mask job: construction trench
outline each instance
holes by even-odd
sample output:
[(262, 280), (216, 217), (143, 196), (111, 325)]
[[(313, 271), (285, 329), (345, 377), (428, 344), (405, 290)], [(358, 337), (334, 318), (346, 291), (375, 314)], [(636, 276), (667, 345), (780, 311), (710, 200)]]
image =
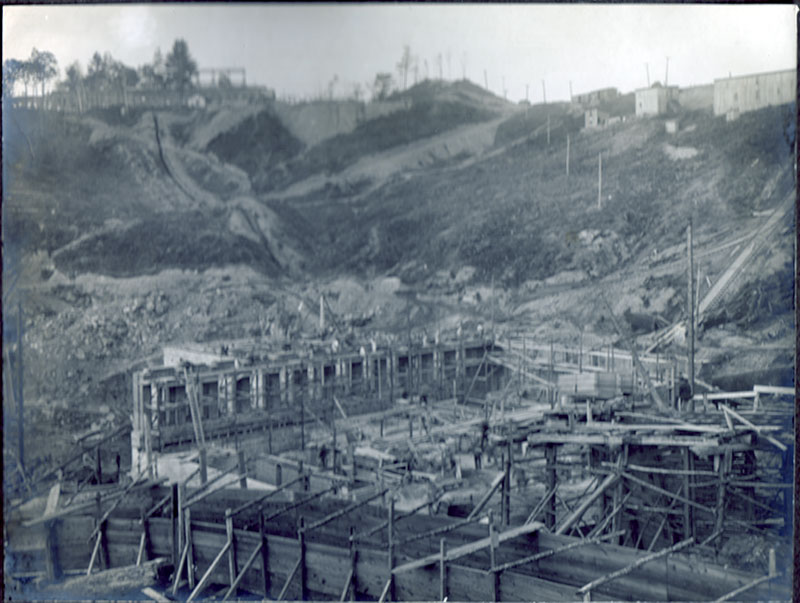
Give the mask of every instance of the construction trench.
[[(521, 334), (513, 337), (424, 341), (389, 347), (309, 340), (278, 348), (254, 340), (165, 348), (163, 363), (132, 375), (131, 426), (79, 442), (76, 456), (50, 473), (7, 510), (6, 556), (11, 578), (49, 583), (61, 593), (90, 596), (101, 584), (105, 595), (157, 599), (238, 598), (353, 600), (761, 600), (790, 598), (781, 548), (767, 550), (760, 571), (734, 569), (716, 560), (724, 544), (746, 533), (788, 542), (792, 523), (793, 389), (758, 385), (750, 391), (705, 393), (681, 401), (678, 382), (686, 360), (616, 349), (590, 350), (543, 344)], [(102, 446), (130, 435), (131, 471), (103, 480)], [(95, 482), (69, 480), (70, 462), (96, 454)]]

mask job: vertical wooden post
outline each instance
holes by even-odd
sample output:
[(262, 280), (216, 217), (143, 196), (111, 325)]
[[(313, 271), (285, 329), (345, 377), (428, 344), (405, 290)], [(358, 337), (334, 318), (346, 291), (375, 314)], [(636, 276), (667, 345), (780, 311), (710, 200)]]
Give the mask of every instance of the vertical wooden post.
[(354, 537), (354, 533), (355, 531), (353, 525), (350, 528), (349, 544), (351, 576), (350, 591), (350, 600), (354, 602), (356, 598), (357, 580), (356, 570), (357, 566), (357, 554), (356, 543)]
[(265, 598), (268, 598), (270, 593), (269, 555), (269, 545), (265, 527), (264, 514), (263, 509), (259, 509), (259, 530), (261, 542), (261, 555), (262, 567), (263, 589)]
[[(229, 544), (228, 558), (229, 580), (229, 585), (233, 584), (237, 575), (237, 564), (235, 546), (233, 521), (230, 508), (227, 508), (225, 512), (225, 520), (227, 540)], [(234, 595), (237, 593), (231, 593)]]
[(687, 230), (688, 275), (687, 322), (688, 363), (688, 377), (690, 388), (690, 393), (694, 395), (695, 384), (694, 361), (694, 346), (695, 342), (694, 325), (694, 302), (693, 298), (694, 294), (693, 279), (694, 275), (693, 256), (693, 243), (692, 224), (690, 220)]
[(551, 338), (550, 345), (550, 355), (549, 378), (549, 382), (552, 385), (549, 387), (550, 399), (550, 403), (551, 409), (554, 407), (555, 403), (556, 390), (552, 384), (554, 383), (554, 344)]
[(336, 418), (336, 414), (335, 401), (332, 400), (331, 417), (331, 421), (333, 436), (333, 440), (332, 445), (333, 449), (332, 454), (332, 471), (335, 476), (337, 473), (337, 441)]
[[(557, 450), (554, 444), (545, 444), (545, 452), (547, 479), (547, 491), (548, 493), (556, 488), (557, 484), (556, 464)], [(556, 495), (551, 495), (546, 506), (547, 510), (545, 516), (546, 527), (551, 530), (555, 527), (556, 521)]]
[(305, 535), (304, 518), (300, 517), (298, 525), (298, 535), (300, 554), (300, 571), (301, 593), (301, 600), (308, 600), (307, 577), (306, 552)]
[(602, 210), (602, 151), (598, 155), (598, 194), (597, 198), (598, 204), (598, 210)]
[(207, 472), (207, 452), (205, 448), (201, 448), (199, 452), (200, 468), (200, 477), (201, 485), (205, 485), (208, 479)]
[(187, 508), (184, 513), (185, 539), (187, 550), (187, 559), (186, 564), (189, 588), (193, 590), (195, 586), (193, 550), (191, 523), (191, 512), (190, 508)]
[(301, 391), (300, 400), (301, 411), (300, 416), (301, 438), (301, 450), (305, 450), (305, 401), (303, 395)]
[(730, 451), (727, 451), (723, 454), (718, 454), (718, 460), (719, 464), (718, 469), (718, 490), (717, 497), (715, 531), (720, 531), (723, 527), (724, 521), (725, 499), (726, 492), (725, 479), (727, 469), (727, 465), (730, 458)]
[(171, 533), (170, 531), (172, 550), (172, 558), (173, 566), (177, 568), (180, 558), (181, 551), (178, 550), (178, 543), (177, 539), (178, 513), (179, 502), (178, 497), (178, 484), (173, 482), (171, 493)]
[(492, 601), (499, 601), (499, 584), (498, 580), (499, 574), (495, 571), (496, 563), (496, 550), (498, 542), (498, 539), (494, 524), (494, 515), (492, 510), (489, 510), (488, 519), (488, 525), (490, 544), (490, 567), (491, 577)]
[(394, 525), (394, 508), (395, 504), (394, 495), (392, 495), (389, 505), (388, 512), (388, 568), (390, 585), (389, 588), (388, 596), (391, 601), (395, 601), (395, 587), (393, 573), (395, 559), (394, 558), (394, 541), (393, 537)]
[(513, 464), (512, 453), (512, 443), (510, 437), (507, 441), (505, 472), (505, 476), (503, 482), (503, 511), (504, 509), (503, 522), (504, 526), (510, 526), (510, 501), (511, 479), (511, 473)]
[[(693, 454), (688, 447), (683, 447), (683, 466), (685, 471), (684, 484), (684, 496), (689, 500), (693, 500), (693, 487), (692, 489), (693, 476), (689, 473), (694, 470), (694, 463)], [(684, 540), (694, 536), (693, 508), (688, 503), (684, 503)]]
[(99, 445), (95, 447), (95, 478), (98, 485), (102, 484), (102, 472), (101, 451)]
[(57, 520), (46, 522), (44, 526), (45, 532), (45, 551), (46, 573), (48, 580), (57, 580), (61, 575), (59, 560), (57, 530)]
[(177, 539), (177, 547), (176, 551), (178, 555), (177, 559), (180, 561), (180, 557), (183, 551), (184, 545), (183, 536), (184, 538), (184, 511), (183, 506), (186, 499), (185, 486), (182, 484), (178, 484), (178, 508), (176, 529)]
[(240, 488), (247, 489), (247, 479), (246, 475), (247, 471), (245, 459), (245, 455), (244, 451), (240, 449), (238, 452), (238, 470), (240, 474)]
[(445, 539), (441, 537), (440, 542), (440, 593), (439, 600), (444, 601), (447, 596), (447, 573), (445, 556), (446, 554), (446, 548)]
[(570, 167), (570, 137), (568, 133), (567, 135), (566, 154), (566, 174), (567, 178), (569, 177)]

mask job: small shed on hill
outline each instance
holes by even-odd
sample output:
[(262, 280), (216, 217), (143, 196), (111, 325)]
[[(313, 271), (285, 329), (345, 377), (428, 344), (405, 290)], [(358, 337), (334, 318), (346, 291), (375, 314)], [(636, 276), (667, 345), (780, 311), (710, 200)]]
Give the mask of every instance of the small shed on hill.
[(585, 121), (584, 126), (586, 128), (595, 128), (605, 126), (609, 117), (609, 114), (594, 107), (585, 111), (584, 116)]
[(635, 112), (637, 117), (666, 114), (670, 101), (678, 99), (678, 87), (674, 86), (662, 86), (659, 82), (655, 82), (651, 87), (639, 89), (635, 90)]

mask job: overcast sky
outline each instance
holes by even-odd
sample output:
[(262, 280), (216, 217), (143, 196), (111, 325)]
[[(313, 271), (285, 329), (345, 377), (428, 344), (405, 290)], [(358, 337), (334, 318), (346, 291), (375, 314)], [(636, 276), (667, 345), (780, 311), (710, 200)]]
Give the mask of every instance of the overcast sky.
[(267, 85), (280, 95), (311, 96), (322, 92), (335, 74), (341, 81), (335, 92), (342, 95), (355, 84), (371, 82), (378, 71), (395, 71), (405, 43), (419, 59), (419, 76), (424, 77), (426, 60), (430, 77), (438, 77), (437, 55), (441, 53), (445, 79), (467, 78), (483, 85), (485, 69), (490, 89), (502, 96), (504, 80), (509, 100), (524, 99), (528, 83), (531, 102), (541, 102), (544, 79), (549, 100), (568, 100), (570, 80), (575, 93), (612, 85), (625, 92), (647, 85), (645, 63), (649, 65), (650, 81), (665, 80), (666, 60), (669, 56), (669, 83), (683, 86), (710, 82), (719, 77), (796, 67), (796, 10), (794, 6), (622, 5), (428, 5), (417, 4), (365, 5), (239, 5), (227, 4), (137, 4), (93, 6), (3, 6), (3, 57), (28, 58), (33, 47), (54, 52), (61, 70), (77, 59), (84, 68), (96, 49), (135, 67), (150, 61), (157, 46), (166, 54), (176, 38), (184, 38), (200, 67), (246, 67), (248, 83)]

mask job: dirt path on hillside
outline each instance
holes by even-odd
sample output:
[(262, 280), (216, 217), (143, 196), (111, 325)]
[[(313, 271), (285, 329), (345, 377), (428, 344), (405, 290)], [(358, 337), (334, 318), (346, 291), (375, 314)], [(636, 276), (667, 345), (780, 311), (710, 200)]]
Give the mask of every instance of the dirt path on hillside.
[(293, 184), (286, 189), (266, 194), (265, 199), (281, 199), (306, 195), (332, 184), (343, 186), (368, 180), (373, 182), (372, 190), (381, 186), (387, 179), (398, 173), (422, 169), (464, 155), (479, 156), (493, 146), (497, 128), (507, 117), (503, 117), (482, 123), (466, 125), (438, 135), (396, 148), (363, 157), (336, 176), (327, 176), (319, 174)]

